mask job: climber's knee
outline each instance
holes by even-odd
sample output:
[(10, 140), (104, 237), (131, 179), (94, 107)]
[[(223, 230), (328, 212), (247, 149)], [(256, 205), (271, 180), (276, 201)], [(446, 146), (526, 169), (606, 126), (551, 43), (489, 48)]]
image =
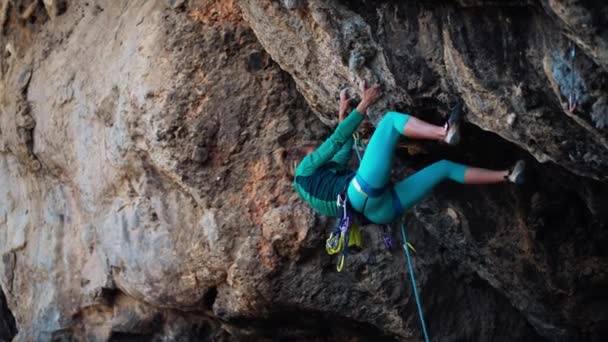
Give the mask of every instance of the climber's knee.
[(386, 124), (390, 124), (391, 125), (401, 134), (403, 134), (404, 130), (405, 127), (410, 117), (408, 114), (405, 114), (397, 112), (392, 111), (386, 113), (381, 122), (386, 120)]

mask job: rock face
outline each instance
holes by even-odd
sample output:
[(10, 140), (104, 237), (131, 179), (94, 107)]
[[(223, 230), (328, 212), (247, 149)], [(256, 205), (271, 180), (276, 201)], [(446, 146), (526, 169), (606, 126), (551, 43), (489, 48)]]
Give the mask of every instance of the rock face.
[[(0, 281), (9, 309), (0, 296), (0, 339), (31, 340), (328, 340), (419, 340), (420, 329), (401, 250), (385, 251), (379, 226), (363, 229), (365, 249), (349, 258), (346, 272), (338, 273), (322, 246), (332, 221), (314, 214), (294, 193), (282, 159), (287, 147), (327, 136), (335, 117), (337, 91), (362, 79), (383, 84), (386, 96), (369, 114), (374, 122), (389, 108), (410, 112), (437, 122), (449, 103), (463, 97), (468, 110), (464, 141), (457, 149), (407, 142), (408, 157), (399, 158), (395, 177), (401, 177), (437, 158), (447, 158), (487, 167), (503, 167), (521, 156), (531, 164), (530, 182), (524, 186), (466, 187), (447, 183), (407, 215), (408, 231), (417, 251), (413, 262), (432, 340), (518, 341), (523, 340), (601, 340), (608, 337), (607, 283), (608, 201), (608, 147), (606, 6), (582, 1), (470, 1), (419, 3), (383, 1), (272, 1), (268, 0), (186, 1), (1, 1), (0, 125)], [(568, 111), (568, 96), (577, 109)]]
[[(2, 224), (2, 282), (19, 328), (18, 340), (48, 340), (71, 334), (106, 339), (116, 333), (149, 335), (171, 319), (159, 310), (174, 308), (209, 316), (213, 310), (226, 314), (254, 312), (263, 298), (258, 299), (255, 274), (267, 274), (257, 256), (263, 245), (261, 225), (271, 202), (279, 208), (294, 203), (289, 180), (282, 175), (275, 152), (289, 136), (308, 127), (322, 127), (306, 109), (286, 74), (269, 59), (232, 4), (193, 4), (186, 10), (176, 11), (160, 2), (139, 1), (117, 6), (112, 3), (73, 4), (65, 14), (41, 25), (8, 21), (5, 43), (13, 48), (3, 59), (1, 196)], [(114, 303), (124, 297), (139, 306), (121, 313)], [(144, 302), (157, 308), (155, 312), (139, 308)], [(303, 237), (311, 225), (299, 224)], [(292, 124), (289, 117), (299, 117), (297, 124)], [(19, 33), (30, 39), (17, 39)], [(299, 139), (316, 137), (304, 134)]]
[[(465, 1), (460, 4), (442, 1), (425, 4), (408, 1), (397, 3), (390, 1), (307, 1), (307, 6), (299, 11), (290, 11), (276, 1), (240, 0), (244, 15), (265, 48), (279, 65), (293, 76), (298, 88), (312, 107), (322, 114), (332, 113), (335, 101), (334, 95), (344, 85), (355, 87), (360, 79), (375, 80), (386, 89), (387, 97), (374, 110), (373, 117), (377, 117), (388, 107), (417, 113), (430, 108), (443, 108), (457, 97), (463, 98), (469, 111), (468, 120), (483, 129), (494, 132), (528, 151), (540, 162), (553, 161), (577, 174), (605, 181), (608, 167), (608, 137), (605, 129), (608, 49), (606, 6), (579, 1), (503, 1), (499, 7), (491, 1)], [(568, 98), (573, 95), (578, 108), (573, 113), (567, 110)], [(573, 48), (576, 58), (569, 57)]]

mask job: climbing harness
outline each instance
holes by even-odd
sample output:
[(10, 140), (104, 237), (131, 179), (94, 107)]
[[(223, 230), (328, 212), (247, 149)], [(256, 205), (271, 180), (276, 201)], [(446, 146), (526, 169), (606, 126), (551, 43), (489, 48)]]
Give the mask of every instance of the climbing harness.
[(403, 248), (405, 252), (409, 271), (412, 288), (416, 303), (419, 317), (421, 323), (423, 334), (424, 334), (425, 342), (429, 342), (429, 339), (424, 319), (421, 305), (417, 290), (412, 264), (410, 259), (410, 255), (408, 250), (408, 246), (411, 247), (407, 241), (406, 232), (404, 223), (401, 223), (401, 230), (403, 242)]
[(572, 45), (569, 52), (570, 60), (570, 92), (568, 98), (568, 109), (572, 114), (575, 110), (577, 105), (578, 100), (577, 95), (575, 91), (575, 85), (574, 62), (576, 53), (574, 44)]

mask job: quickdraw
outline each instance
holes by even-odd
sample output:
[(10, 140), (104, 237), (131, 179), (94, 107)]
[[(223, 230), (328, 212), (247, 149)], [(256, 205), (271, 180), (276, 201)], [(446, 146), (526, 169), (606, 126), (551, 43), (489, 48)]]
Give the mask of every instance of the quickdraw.
[(361, 246), (360, 228), (353, 222), (351, 217), (348, 212), (348, 206), (346, 193), (345, 192), (338, 195), (337, 204), (339, 208), (338, 213), (338, 219), (335, 226), (326, 242), (326, 250), (329, 255), (341, 253), (337, 265), (337, 271), (341, 272), (344, 268), (346, 258), (349, 254), (350, 248)]

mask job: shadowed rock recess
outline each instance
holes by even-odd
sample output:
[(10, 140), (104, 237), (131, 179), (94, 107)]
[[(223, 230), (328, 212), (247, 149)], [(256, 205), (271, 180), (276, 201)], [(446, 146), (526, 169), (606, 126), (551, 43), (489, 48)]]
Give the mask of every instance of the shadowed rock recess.
[(402, 178), (433, 161), (445, 158), (490, 168), (503, 168), (524, 157), (531, 168), (526, 185), (472, 186), (445, 184), (406, 215), (409, 237), (416, 248), (413, 261), (429, 333), (433, 341), (602, 341), (608, 339), (608, 57), (608, 5), (600, 1), (568, 0), (347, 1), (317, 0), (130, 0), (126, 1), (0, 0), (0, 340), (181, 341), (305, 340), (310, 341), (418, 341), (422, 337), (402, 250), (385, 250), (379, 226), (363, 227), (364, 250), (349, 256), (345, 272), (335, 272), (335, 260), (324, 252), (324, 240), (333, 222), (312, 212), (295, 194), (281, 161), (285, 149), (301, 142), (325, 138), (335, 123), (338, 91), (363, 79), (381, 84), (386, 95), (368, 114), (373, 124), (390, 108), (441, 123), (453, 101), (463, 98), (467, 111), (463, 140), (457, 148), (404, 140), (398, 151), (394, 178)]

